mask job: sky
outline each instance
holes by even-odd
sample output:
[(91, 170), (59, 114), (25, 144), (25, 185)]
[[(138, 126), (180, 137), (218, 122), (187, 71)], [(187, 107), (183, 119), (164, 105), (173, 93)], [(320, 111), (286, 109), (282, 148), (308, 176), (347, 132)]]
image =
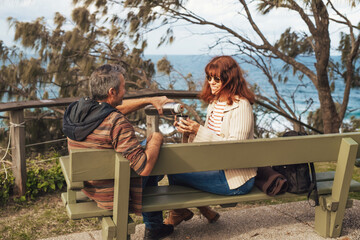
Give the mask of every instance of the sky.
[[(44, 17), (49, 27), (51, 27), (54, 15), (57, 11), (64, 15), (70, 19), (72, 4), (72, 0), (0, 0), (0, 40), (4, 41), (5, 45), (10, 46), (15, 44), (13, 40), (14, 31), (8, 27), (7, 17), (13, 17), (20, 21), (32, 21), (39, 17)], [(175, 54), (188, 55), (204, 54), (208, 52), (208, 47), (214, 43), (216, 37), (219, 36), (212, 28), (207, 28), (186, 24), (182, 24), (174, 29), (176, 38), (173, 44), (158, 48), (157, 44), (165, 29), (160, 29), (149, 33), (145, 36), (148, 40), (148, 47), (144, 54), (169, 55)], [(233, 0), (224, 0), (220, 1), (214, 0), (192, 0), (187, 3), (193, 12), (210, 20), (215, 21), (234, 28), (237, 32), (251, 36), (250, 29), (244, 17), (237, 13), (243, 9), (234, 7)], [(270, 41), (275, 41), (286, 28), (290, 26), (298, 30), (306, 29), (304, 23), (295, 15), (285, 10), (279, 10), (263, 17), (256, 13), (254, 17), (261, 29)], [(360, 6), (356, 8), (351, 9), (345, 0), (334, 0), (334, 3), (340, 6), (339, 10), (356, 24), (360, 21)], [(346, 30), (338, 26), (340, 25), (330, 24), (330, 32), (333, 36), (332, 44), (335, 45), (339, 40), (340, 31)], [(226, 52), (231, 50), (222, 50)]]

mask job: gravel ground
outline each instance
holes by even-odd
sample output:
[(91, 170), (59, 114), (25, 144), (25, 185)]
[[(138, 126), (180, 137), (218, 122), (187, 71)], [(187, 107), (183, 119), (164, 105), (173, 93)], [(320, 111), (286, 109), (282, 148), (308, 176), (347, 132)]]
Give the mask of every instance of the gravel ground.
[[(289, 203), (242, 209), (233, 208), (227, 211), (222, 211), (220, 219), (215, 224), (208, 224), (206, 220), (197, 215), (192, 219), (177, 226), (173, 234), (165, 239), (190, 239), (194, 240), (201, 239), (213, 240), (226, 239), (230, 240), (234, 239), (269, 240), (277, 240), (281, 239), (292, 240), (310, 240), (318, 240), (331, 239), (320, 237), (314, 230), (314, 208), (310, 207), (306, 201)], [(353, 208), (346, 210), (344, 219), (342, 236), (336, 239), (347, 240), (360, 240), (360, 200), (354, 200)], [(49, 240), (101, 240), (101, 235), (100, 231), (93, 231), (45, 239)], [(136, 232), (131, 237), (132, 240), (138, 240), (143, 239), (145, 224), (140, 224), (136, 226)]]

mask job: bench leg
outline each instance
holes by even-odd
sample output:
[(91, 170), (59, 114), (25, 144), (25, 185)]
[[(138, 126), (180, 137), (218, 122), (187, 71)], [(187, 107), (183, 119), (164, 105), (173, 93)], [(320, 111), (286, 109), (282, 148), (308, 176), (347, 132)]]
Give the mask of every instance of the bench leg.
[(67, 192), (62, 193), (61, 196), (62, 201), (65, 207), (68, 204), (75, 204), (76, 202), (76, 191), (75, 191), (68, 189), (67, 188)]
[(116, 154), (115, 161), (115, 168), (114, 197), (113, 220), (116, 227), (116, 240), (124, 240), (130, 237), (128, 232), (129, 202), (130, 178), (130, 169), (129, 162), (123, 158), (120, 154)]
[(115, 236), (116, 228), (116, 227), (111, 217), (103, 217), (102, 220), (102, 239), (105, 240), (113, 240)]
[(75, 191), (68, 189), (67, 192), (67, 196), (66, 198), (67, 204), (75, 204), (76, 202), (76, 191)]
[[(102, 233), (101, 231), (102, 239), (105, 240), (112, 240), (115, 238), (116, 234), (116, 226), (111, 217), (103, 217), (102, 220)], [(130, 239), (130, 234), (136, 233), (135, 232), (135, 228), (136, 224), (135, 224), (130, 216), (129, 215), (128, 222), (129, 222), (128, 227), (128, 234), (127, 239), (131, 240)]]
[(332, 190), (331, 196), (324, 196), (320, 197), (320, 206), (317, 206), (315, 210), (315, 229), (322, 237), (340, 237), (342, 229), (342, 224), (348, 199), (348, 195), (355, 161), (358, 147), (358, 143), (350, 138), (344, 138), (341, 143), (335, 175)]
[[(330, 215), (330, 211), (328, 211), (325, 209), (323, 209), (323, 206), (316, 206), (315, 209), (315, 229), (316, 231), (320, 236), (327, 237), (329, 236), (330, 228), (330, 220), (331, 216)], [(321, 196), (320, 199), (322, 198)]]

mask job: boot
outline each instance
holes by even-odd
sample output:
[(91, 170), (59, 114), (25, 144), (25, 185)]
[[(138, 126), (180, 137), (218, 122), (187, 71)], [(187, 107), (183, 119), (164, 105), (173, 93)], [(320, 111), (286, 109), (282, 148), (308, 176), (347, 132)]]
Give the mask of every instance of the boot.
[(145, 228), (145, 233), (144, 240), (156, 240), (161, 239), (169, 235), (174, 232), (174, 227), (171, 225), (167, 225), (163, 224), (160, 228), (152, 229)]
[(193, 216), (194, 214), (189, 209), (185, 209), (185, 208), (183, 209), (179, 209), (171, 210), (169, 211), (169, 215), (164, 221), (165, 224), (169, 224), (174, 226), (174, 227), (181, 223), (181, 222), (185, 220), (186, 221), (190, 220)]
[(204, 206), (202, 207), (198, 207), (198, 210), (199, 208), (201, 214), (206, 217), (209, 223), (213, 223), (217, 221), (218, 220), (220, 216), (219, 213), (218, 213), (214, 211), (209, 207), (208, 206)]

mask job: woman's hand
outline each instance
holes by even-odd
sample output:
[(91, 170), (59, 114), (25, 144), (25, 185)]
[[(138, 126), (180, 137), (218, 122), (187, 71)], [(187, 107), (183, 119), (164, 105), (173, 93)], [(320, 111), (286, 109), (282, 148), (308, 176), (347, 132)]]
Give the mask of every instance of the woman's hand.
[(177, 131), (182, 132), (180, 133), (194, 134), (196, 135), (199, 129), (200, 125), (200, 124), (195, 121), (192, 120), (188, 118), (187, 120), (183, 119), (180, 121), (175, 120), (174, 126), (176, 127)]

